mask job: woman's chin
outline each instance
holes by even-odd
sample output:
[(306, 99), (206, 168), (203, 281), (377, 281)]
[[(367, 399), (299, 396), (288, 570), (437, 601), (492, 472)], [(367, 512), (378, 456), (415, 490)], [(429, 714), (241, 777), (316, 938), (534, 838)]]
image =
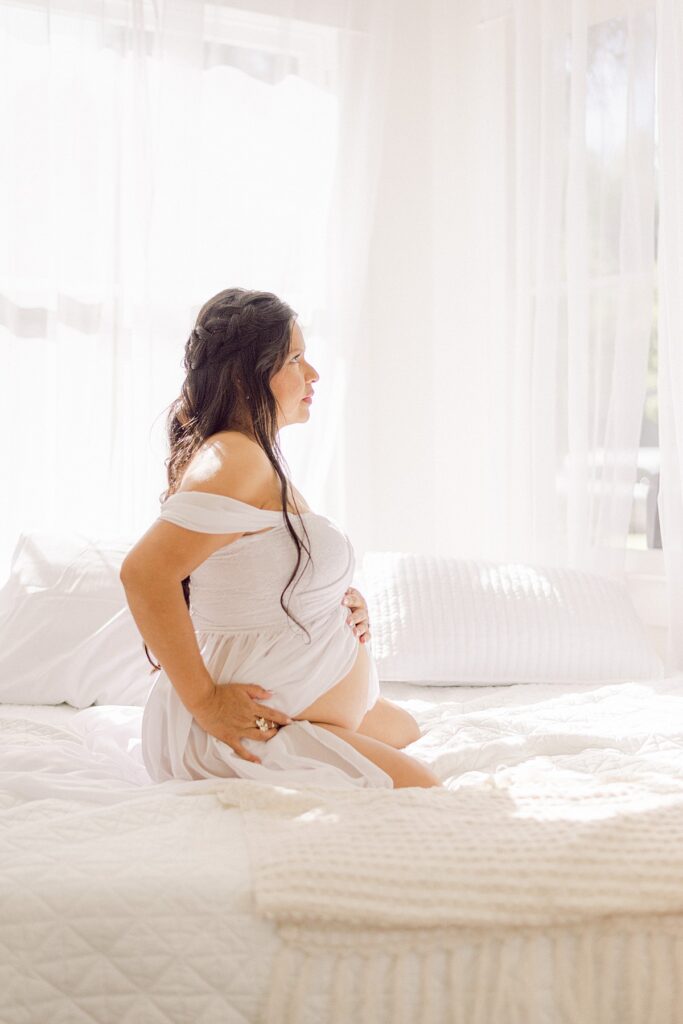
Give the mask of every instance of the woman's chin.
[(289, 425), (297, 423), (307, 422), (310, 417), (310, 409), (307, 403), (300, 402), (298, 408), (291, 413), (286, 420), (286, 424)]

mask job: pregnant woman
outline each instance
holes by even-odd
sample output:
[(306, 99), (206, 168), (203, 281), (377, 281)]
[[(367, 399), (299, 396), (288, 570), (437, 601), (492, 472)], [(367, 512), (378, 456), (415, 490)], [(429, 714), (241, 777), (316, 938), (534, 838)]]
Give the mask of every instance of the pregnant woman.
[(185, 348), (185, 380), (169, 414), (168, 486), (158, 518), (125, 557), (121, 570), (127, 601), (158, 674), (146, 703), (142, 723), (142, 755), (152, 780), (242, 777), (282, 784), (295, 781), (325, 786), (440, 786), (431, 769), (399, 749), (419, 738), (418, 724), (407, 712), (379, 696), (378, 672), (367, 646), (369, 626), (365, 601), (350, 584), (356, 566), (352, 544), (335, 523), (310, 509), (283, 469), (277, 434), (284, 425), (307, 422), (317, 373), (306, 359), (305, 343), (293, 310), (271, 293), (227, 288), (203, 305)]

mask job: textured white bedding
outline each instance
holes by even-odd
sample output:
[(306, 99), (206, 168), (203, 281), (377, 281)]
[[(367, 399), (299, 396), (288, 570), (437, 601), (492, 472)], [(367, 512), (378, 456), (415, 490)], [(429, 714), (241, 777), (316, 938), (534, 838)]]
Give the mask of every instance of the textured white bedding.
[[(272, 965), (288, 969), (277, 925), (256, 902), (241, 810), (224, 806), (214, 792), (228, 782), (146, 783), (139, 755), (139, 708), (0, 707), (0, 1016), (2, 1024), (74, 1024), (96, 1021), (100, 1024), (227, 1024), (285, 1019), (268, 1000)], [(635, 781), (650, 794), (683, 789), (683, 674), (662, 679), (621, 684), (518, 685), (465, 688), (383, 685), (382, 693), (414, 712), (424, 736), (408, 749), (430, 763), (451, 790), (487, 781), (506, 784), (542, 773), (551, 797), (584, 778)], [(579, 941), (570, 928), (521, 934), (513, 929), (490, 936), (465, 930), (437, 989), (421, 993), (418, 964), (402, 960), (399, 983), (406, 1020), (441, 1021), (458, 1012), (463, 1020), (545, 1022), (555, 1020), (560, 1001), (567, 1020), (640, 1021), (638, 1012), (666, 997), (668, 1021), (683, 1019), (681, 945), (678, 914), (631, 921), (631, 931), (650, 967), (626, 983), (617, 966), (624, 949), (615, 943), (613, 970), (589, 984), (593, 960), (585, 936)], [(327, 978), (300, 978), (296, 1024), (324, 1024)], [(106, 715), (131, 728), (128, 749), (88, 746), (88, 725)], [(585, 976), (581, 991), (571, 979), (554, 972), (559, 941), (577, 944), (576, 965)]]
[[(117, 759), (86, 750), (75, 726), (87, 725), (89, 715), (106, 709), (90, 708), (83, 713), (66, 705), (54, 707), (0, 707), (0, 815), (3, 827), (0, 842), (0, 1021), (4, 1024), (75, 1024), (79, 1022), (237, 1024), (257, 1020), (277, 942), (273, 925), (252, 912), (249, 868), (239, 811), (221, 812), (214, 796), (202, 792), (203, 783), (192, 783), (192, 797), (181, 796), (188, 784), (137, 785), (120, 777)], [(129, 711), (138, 720), (143, 709), (106, 708), (114, 716)]]

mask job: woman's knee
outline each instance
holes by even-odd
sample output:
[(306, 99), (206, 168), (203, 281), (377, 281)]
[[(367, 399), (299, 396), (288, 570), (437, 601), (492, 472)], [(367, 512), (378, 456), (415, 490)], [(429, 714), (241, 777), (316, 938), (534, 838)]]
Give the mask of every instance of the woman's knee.
[(415, 718), (406, 710), (385, 699), (380, 697), (372, 708), (367, 712), (355, 731), (362, 735), (366, 735), (385, 743), (395, 748), (403, 748), (421, 738), (421, 730)]

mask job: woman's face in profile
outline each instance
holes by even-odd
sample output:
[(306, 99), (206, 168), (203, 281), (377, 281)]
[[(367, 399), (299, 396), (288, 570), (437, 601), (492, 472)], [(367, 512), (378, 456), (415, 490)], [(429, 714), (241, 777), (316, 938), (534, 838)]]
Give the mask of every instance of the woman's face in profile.
[(320, 378), (314, 368), (306, 361), (305, 344), (301, 330), (295, 321), (290, 336), (290, 348), (285, 364), (270, 380), (270, 387), (278, 405), (278, 426), (281, 427), (287, 424), (307, 421), (310, 415), (311, 399), (303, 400), (312, 394), (312, 385)]

